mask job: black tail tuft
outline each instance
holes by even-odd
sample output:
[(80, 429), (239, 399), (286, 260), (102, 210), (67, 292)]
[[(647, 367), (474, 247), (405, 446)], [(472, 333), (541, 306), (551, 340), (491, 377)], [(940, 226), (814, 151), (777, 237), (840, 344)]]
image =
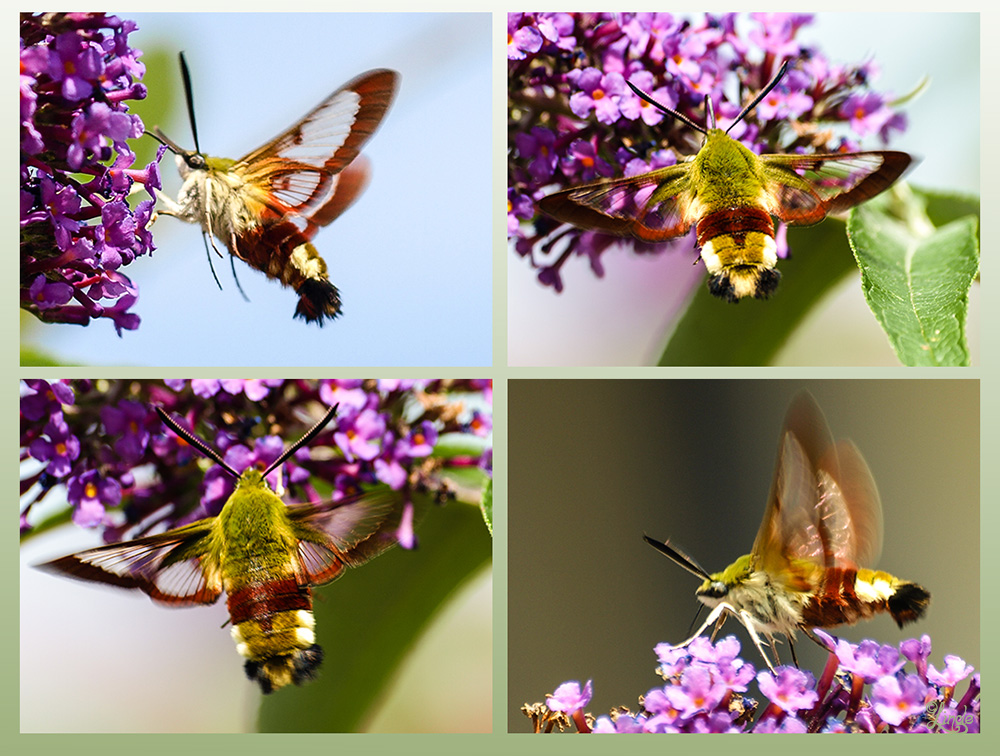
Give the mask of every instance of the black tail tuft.
[(760, 299), (767, 299), (776, 289), (780, 281), (781, 275), (779, 271), (772, 268), (760, 270), (757, 287), (754, 297)]
[(296, 289), (300, 297), (294, 317), (303, 319), (307, 322), (315, 322), (320, 326), (324, 326), (324, 318), (335, 319), (341, 312), (341, 302), (337, 288), (327, 280), (318, 278), (308, 278)]
[(296, 685), (300, 685), (304, 682), (314, 679), (317, 675), (323, 660), (324, 656), (322, 648), (317, 644), (313, 644), (312, 646), (295, 654), (293, 681)]
[(930, 594), (922, 587), (913, 583), (900, 583), (888, 601), (889, 610), (900, 629), (905, 624), (919, 620), (925, 613), (930, 601)]
[(276, 656), (257, 661), (247, 660), (244, 665), (245, 673), (249, 679), (258, 683), (264, 694), (269, 694), (291, 683), (300, 685), (316, 677), (323, 658), (322, 648), (315, 644), (308, 648), (294, 650), (291, 654)]
[[(710, 277), (708, 287), (711, 294), (732, 303), (739, 303), (742, 297), (737, 294), (737, 288), (733, 283), (730, 272), (735, 273), (741, 282), (753, 276), (754, 282), (753, 296), (758, 299), (767, 299), (776, 289), (780, 281), (781, 273), (775, 269), (749, 265), (738, 268), (734, 267)], [(744, 291), (744, 296), (749, 295), (744, 286), (739, 287)]]
[(738, 303), (740, 298), (735, 295), (735, 291), (728, 275), (724, 273), (721, 273), (711, 277), (708, 282), (708, 287), (711, 294), (732, 303)]

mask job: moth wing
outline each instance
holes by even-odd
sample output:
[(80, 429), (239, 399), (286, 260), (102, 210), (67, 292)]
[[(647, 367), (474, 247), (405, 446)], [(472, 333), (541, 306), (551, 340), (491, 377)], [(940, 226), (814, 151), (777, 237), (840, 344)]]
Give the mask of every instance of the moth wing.
[(299, 542), (298, 551), (306, 583), (313, 585), (326, 583), (340, 576), (345, 568), (361, 565), (395, 545), (404, 507), (403, 497), (399, 493), (384, 488), (334, 502), (288, 506), (288, 514)]
[(319, 227), (323, 227), (333, 221), (354, 203), (367, 186), (370, 179), (370, 161), (363, 155), (359, 155), (356, 159), (341, 171), (337, 176), (337, 184), (334, 191), (324, 204), (308, 217), (308, 227), (306, 233), (311, 238)]
[(623, 236), (630, 236), (646, 242), (662, 242), (682, 235), (688, 231), (693, 220), (690, 210), (691, 196), (690, 163), (683, 163), (638, 175), (599, 181), (575, 187), (548, 195), (539, 201), (539, 208), (554, 219), (585, 229)]
[(821, 457), (833, 444), (833, 437), (815, 400), (807, 393), (803, 392), (794, 399), (785, 417), (776, 465), (764, 517), (754, 543), (752, 553), (763, 569), (773, 575), (788, 575), (794, 558), (821, 565), (822, 544), (815, 524), (818, 487), (816, 471)]
[(874, 564), (881, 549), (882, 527), (880, 502), (871, 473), (856, 447), (846, 440), (835, 444), (822, 414), (811, 395), (803, 393), (796, 397), (786, 416), (777, 465), (765, 515), (752, 550), (762, 567), (772, 575), (784, 575), (789, 581), (810, 580), (809, 566), (851, 568)]
[(766, 192), (770, 199), (769, 212), (787, 224), (807, 225), (819, 222), (828, 214), (846, 210), (879, 194), (900, 177), (913, 160), (907, 153), (893, 151), (874, 151), (853, 153), (804, 155), (782, 154), (761, 155)]
[[(359, 163), (353, 172), (344, 177), (338, 176), (356, 161), (363, 146), (375, 131), (392, 103), (398, 84), (399, 74), (386, 69), (377, 69), (360, 75), (337, 90), (286, 131), (237, 162), (232, 169), (256, 190), (253, 195), (279, 219), (291, 213), (313, 221), (305, 232), (310, 239), (318, 227), (330, 222), (352, 202), (364, 187), (368, 172), (367, 163)], [(346, 186), (338, 188), (343, 180)]]
[(872, 475), (860, 452), (854, 444), (848, 441), (840, 441), (829, 453), (837, 459), (832, 464), (824, 458), (820, 463), (819, 482), (820, 486), (819, 505), (817, 509), (818, 525), (824, 548), (824, 557), (828, 565), (843, 567), (875, 567), (881, 552), (883, 533), (882, 513), (879, 495)]
[(210, 539), (214, 518), (208, 518), (161, 534), (86, 550), (39, 565), (40, 569), (77, 579), (143, 591), (156, 602), (177, 606), (188, 606), (214, 603), (222, 592), (221, 576), (216, 562), (210, 551)]

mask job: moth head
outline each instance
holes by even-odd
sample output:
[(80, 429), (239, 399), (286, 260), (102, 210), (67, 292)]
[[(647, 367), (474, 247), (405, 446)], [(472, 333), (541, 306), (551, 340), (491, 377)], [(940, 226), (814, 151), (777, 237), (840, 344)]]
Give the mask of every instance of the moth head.
[(730, 565), (723, 571), (709, 575), (697, 590), (696, 595), (703, 603), (713, 607), (726, 598), (731, 590), (743, 584), (753, 574), (751, 555), (744, 555)]
[(182, 178), (186, 178), (192, 171), (204, 171), (207, 167), (207, 158), (203, 155), (194, 151), (175, 154), (175, 160), (180, 174)]
[(193, 171), (207, 169), (207, 157), (196, 150), (192, 151), (185, 150), (161, 131), (157, 126), (151, 132), (147, 132), (174, 154), (174, 159), (181, 177), (186, 178)]

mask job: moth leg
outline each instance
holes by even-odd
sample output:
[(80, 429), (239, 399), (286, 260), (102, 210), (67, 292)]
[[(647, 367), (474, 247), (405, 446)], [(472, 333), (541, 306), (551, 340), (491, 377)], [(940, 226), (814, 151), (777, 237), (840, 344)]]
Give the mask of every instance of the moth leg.
[(213, 234), (211, 214), (208, 210), (211, 206), (212, 186), (211, 178), (206, 178), (205, 183), (205, 203), (206, 211), (204, 217), (204, 225), (202, 229), (203, 242), (205, 243), (206, 254), (213, 277), (219, 289), (222, 290), (221, 283), (214, 269), (210, 248), (215, 250), (216, 254), (221, 258), (222, 256), (215, 244)]
[(721, 618), (724, 620), (723, 614), (727, 611), (733, 612), (735, 610), (729, 604), (722, 602), (711, 611), (705, 621), (693, 635), (683, 642), (672, 646), (674, 648), (681, 648), (685, 647), (704, 632), (707, 628)]
[[(775, 673), (775, 667), (768, 658), (766, 654), (761, 640), (758, 634), (754, 628), (754, 621), (752, 616), (746, 610), (740, 610), (737, 614), (737, 618), (746, 629), (768, 667), (772, 673)], [(775, 656), (776, 661), (781, 662), (777, 657), (777, 651), (772, 646)]]
[(215, 233), (212, 227), (212, 216), (210, 210), (212, 203), (212, 182), (210, 177), (206, 177), (205, 182), (205, 227), (203, 233), (207, 234), (207, 237), (212, 248), (221, 259), (223, 256), (216, 246), (214, 238)]
[(246, 302), (250, 302), (249, 298), (245, 293), (238, 279), (235, 264), (235, 257), (246, 260), (240, 253), (238, 239), (235, 232), (231, 232), (229, 242), (231, 269), (234, 280), (239, 291), (242, 297)]
[(183, 217), (183, 206), (173, 200), (164, 194), (157, 194), (157, 211), (161, 214), (176, 217)]
[[(230, 258), (232, 274), (238, 290), (245, 301), (250, 303), (250, 300), (242, 288), (237, 276), (235, 264), (236, 254), (231, 254)], [(233, 243), (235, 246), (235, 236), (233, 239)]]
[(710, 639), (714, 643), (719, 632), (722, 628), (724, 626), (725, 622), (728, 617), (728, 613), (722, 613), (718, 619), (714, 628)]
[(799, 669), (799, 666), (796, 655), (793, 641), (789, 637), (789, 645), (794, 666)]
[(205, 246), (207, 259), (210, 265), (210, 269), (213, 275), (213, 277), (219, 289), (222, 290), (222, 286), (214, 269), (214, 266), (209, 247), (210, 241), (210, 237), (207, 231), (203, 229), (202, 233)]
[(819, 646), (825, 651), (830, 652), (829, 646), (827, 646), (813, 634), (811, 628), (808, 628), (800, 626), (800, 628), (806, 636)]

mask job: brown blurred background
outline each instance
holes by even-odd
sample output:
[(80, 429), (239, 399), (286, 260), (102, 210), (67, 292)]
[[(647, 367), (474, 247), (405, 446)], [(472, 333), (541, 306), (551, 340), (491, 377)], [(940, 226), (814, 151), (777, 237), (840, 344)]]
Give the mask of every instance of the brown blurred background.
[[(637, 706), (637, 697), (656, 685), (654, 644), (685, 639), (697, 608), (697, 580), (644, 543), (642, 533), (680, 545), (710, 572), (720, 571), (750, 549), (764, 511), (785, 411), (797, 390), (809, 389), (825, 414), (834, 437), (854, 440), (870, 467), (882, 498), (885, 526), (884, 548), (877, 567), (927, 587), (933, 598), (925, 619), (900, 631), (888, 615), (832, 632), (854, 641), (869, 637), (888, 644), (927, 633), (933, 640), (931, 663), (941, 669), (944, 654), (957, 654), (979, 669), (979, 382), (971, 380), (650, 380), (510, 380), (509, 390), (508, 730), (529, 731), (529, 721), (518, 711), (522, 703), (540, 701), (565, 680), (595, 681), (590, 711), (598, 715), (617, 705)], [(795, 645), (801, 666), (819, 674), (826, 654), (800, 634)], [(743, 646), (743, 657), (759, 668), (763, 664), (743, 629), (730, 619), (721, 634), (737, 633)]]

